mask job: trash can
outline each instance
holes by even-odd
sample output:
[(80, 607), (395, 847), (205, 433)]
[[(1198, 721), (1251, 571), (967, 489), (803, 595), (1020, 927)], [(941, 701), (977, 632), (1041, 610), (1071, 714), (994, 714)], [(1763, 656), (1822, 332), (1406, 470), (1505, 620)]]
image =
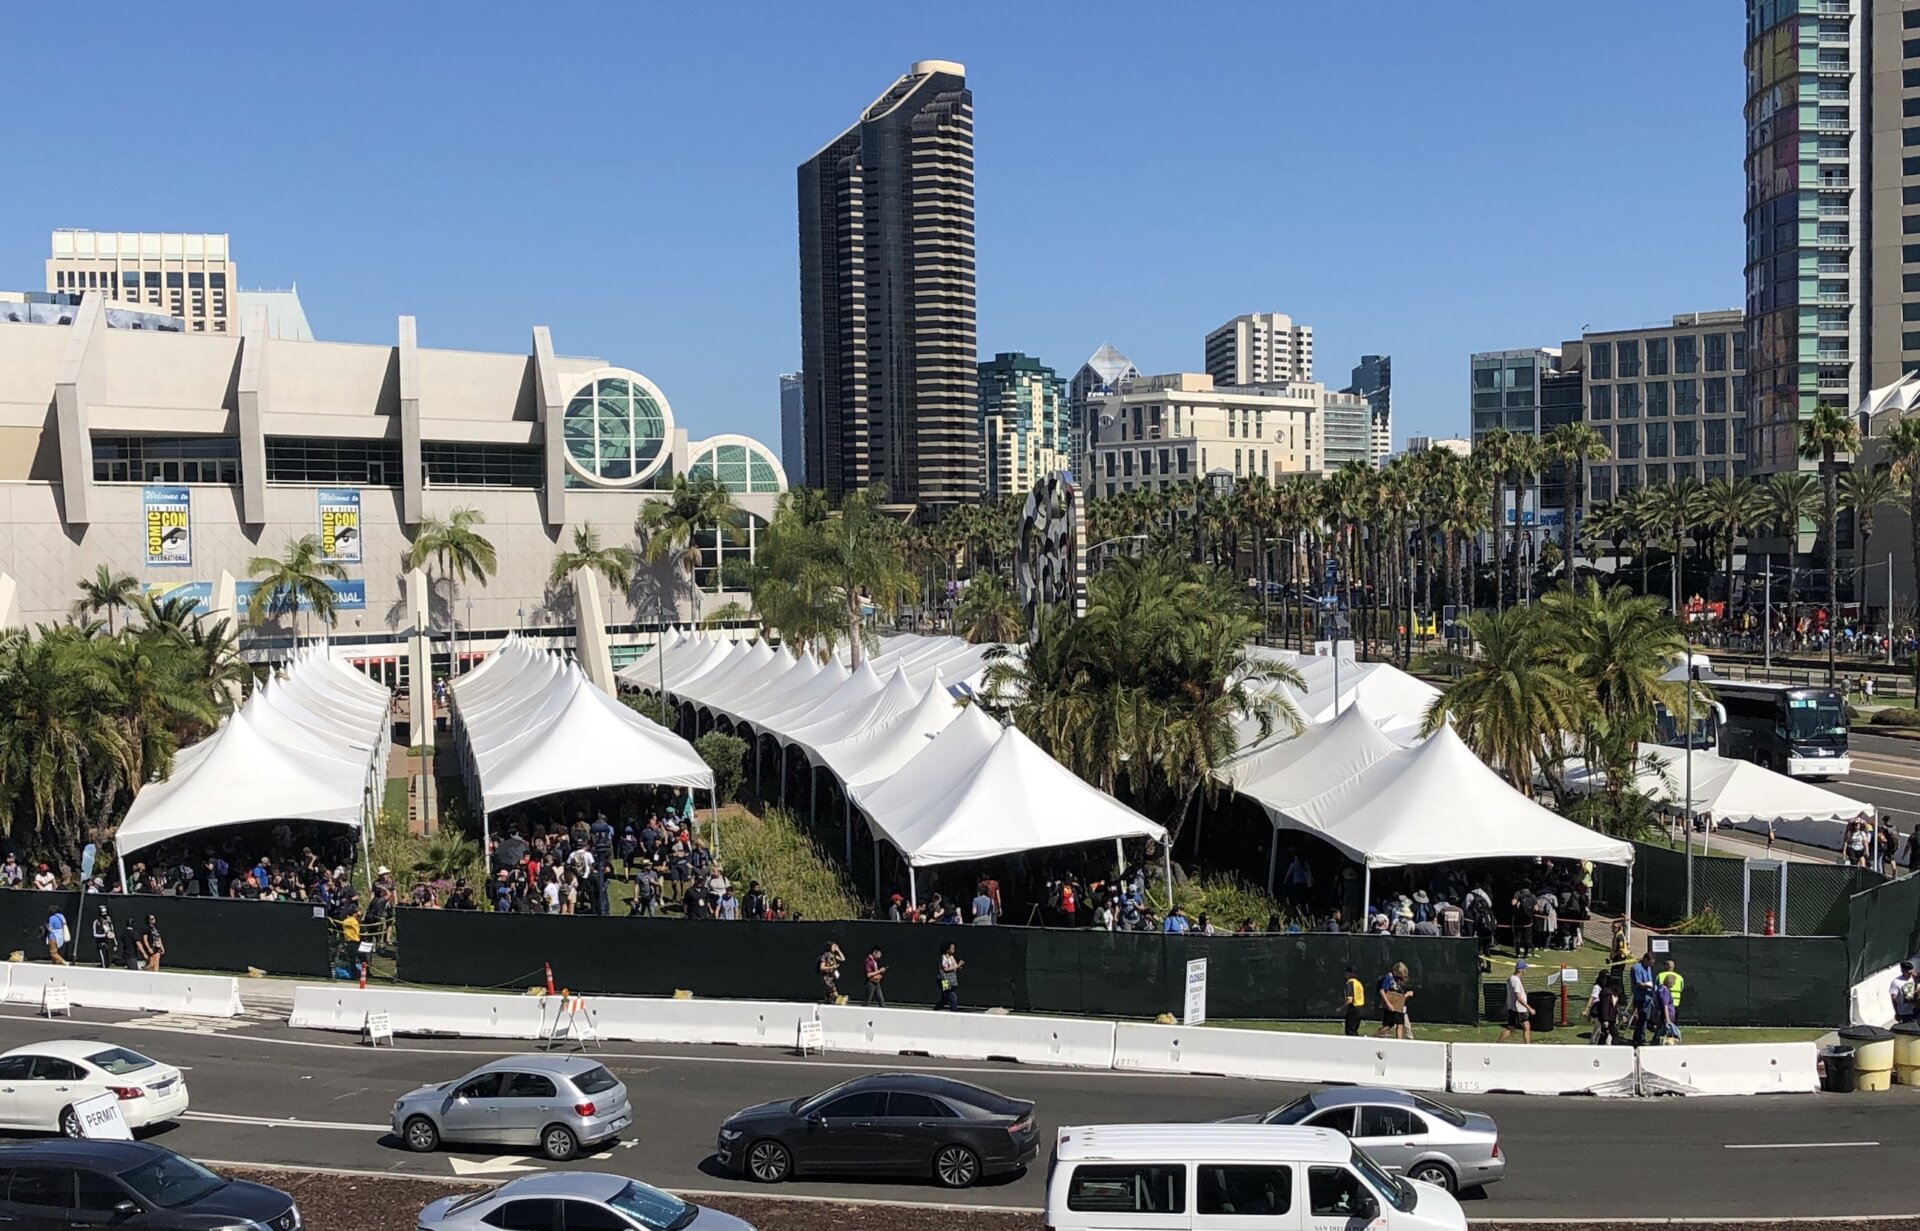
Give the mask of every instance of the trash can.
[(1895, 1053), (1894, 1060), (1894, 1081), (1905, 1086), (1920, 1086), (1920, 1022), (1901, 1022), (1893, 1027)]
[(1841, 1093), (1853, 1092), (1855, 1081), (1855, 1048), (1845, 1044), (1822, 1047), (1819, 1052), (1819, 1062), (1822, 1091)]
[(1894, 1033), (1881, 1027), (1862, 1025), (1846, 1027), (1839, 1032), (1840, 1039), (1854, 1047), (1855, 1088), (1862, 1091), (1883, 1091), (1889, 1088), (1894, 1064)]

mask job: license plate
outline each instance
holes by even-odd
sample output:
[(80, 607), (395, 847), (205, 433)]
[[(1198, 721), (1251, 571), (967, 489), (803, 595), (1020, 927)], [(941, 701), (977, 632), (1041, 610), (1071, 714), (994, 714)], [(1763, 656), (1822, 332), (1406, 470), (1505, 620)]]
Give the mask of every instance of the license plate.
[(611, 1129), (618, 1130), (627, 1126), (630, 1121), (630, 1117), (626, 1116), (621, 1116), (612, 1122)]
[(150, 1087), (156, 1094), (163, 1094), (171, 1090), (175, 1084), (175, 1079), (167, 1079), (161, 1081)]

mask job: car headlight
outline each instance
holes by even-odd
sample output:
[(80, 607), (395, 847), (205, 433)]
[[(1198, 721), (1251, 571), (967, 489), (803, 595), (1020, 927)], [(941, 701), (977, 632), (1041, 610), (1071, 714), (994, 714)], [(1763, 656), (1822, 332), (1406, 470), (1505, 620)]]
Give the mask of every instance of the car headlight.
[(742, 1130), (732, 1129), (723, 1127), (719, 1133), (720, 1139), (729, 1141), (736, 1140), (744, 1135)]

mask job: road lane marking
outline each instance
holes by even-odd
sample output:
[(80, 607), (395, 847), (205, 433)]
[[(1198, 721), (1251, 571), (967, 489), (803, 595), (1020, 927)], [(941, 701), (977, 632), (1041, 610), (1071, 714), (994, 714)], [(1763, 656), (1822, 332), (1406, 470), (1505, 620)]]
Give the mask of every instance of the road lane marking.
[(1725, 1144), (1724, 1148), (1731, 1150), (1813, 1149), (1840, 1148), (1870, 1148), (1879, 1147), (1881, 1143), (1874, 1141), (1850, 1141), (1846, 1142), (1823, 1142), (1801, 1143), (1778, 1142), (1733, 1144)]
[(277, 1128), (301, 1128), (346, 1131), (388, 1133), (392, 1127), (388, 1124), (368, 1124), (282, 1118), (269, 1118), (209, 1112), (190, 1112), (178, 1117), (183, 1120)]
[(450, 1155), (447, 1160), (451, 1164), (452, 1173), (457, 1177), (468, 1177), (478, 1175), (493, 1175), (513, 1173), (530, 1173), (543, 1170), (536, 1166), (510, 1156), (490, 1157), (471, 1161)]

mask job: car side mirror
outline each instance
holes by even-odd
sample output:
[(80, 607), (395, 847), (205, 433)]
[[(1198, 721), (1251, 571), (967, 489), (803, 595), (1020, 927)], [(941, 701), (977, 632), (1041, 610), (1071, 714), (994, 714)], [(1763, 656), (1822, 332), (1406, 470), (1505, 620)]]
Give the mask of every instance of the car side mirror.
[(113, 1206), (112, 1212), (117, 1215), (124, 1216), (131, 1216), (138, 1213), (140, 1208), (133, 1200), (121, 1200)]
[(1358, 1205), (1359, 1217), (1365, 1220), (1372, 1220), (1378, 1217), (1380, 1213), (1379, 1201), (1371, 1194), (1363, 1194)]
[(810, 1128), (815, 1128), (824, 1127), (826, 1122), (824, 1116), (819, 1113), (816, 1112), (807, 1114), (805, 1121)]

